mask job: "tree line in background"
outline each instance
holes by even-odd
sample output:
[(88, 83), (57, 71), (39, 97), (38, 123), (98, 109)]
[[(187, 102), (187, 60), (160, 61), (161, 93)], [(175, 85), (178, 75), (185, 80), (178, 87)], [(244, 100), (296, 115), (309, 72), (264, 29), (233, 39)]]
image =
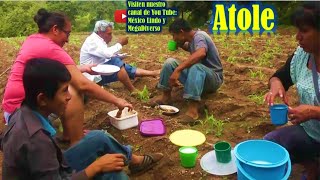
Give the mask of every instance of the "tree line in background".
[[(39, 1), (35, 2), (25, 1), (8, 1), (10, 2), (1, 1), (0, 4), (0, 37), (4, 37), (21, 36), (28, 35), (37, 32), (37, 26), (33, 19), (34, 16), (40, 8), (44, 8), (50, 11), (55, 11), (62, 12), (68, 16), (72, 22), (74, 32), (92, 31), (94, 26), (95, 21), (104, 19), (105, 20), (113, 21), (113, 14), (116, 9), (126, 9), (126, 1), (58, 1)], [(119, 25), (121, 26), (116, 28), (124, 28), (124, 25)]]
[[(39, 1), (35, 2), (29, 1), (0, 1), (0, 37), (4, 37), (23, 36), (28, 35), (37, 31), (37, 26), (32, 17), (37, 13), (38, 9), (45, 8), (50, 11), (57, 11), (65, 13), (69, 17), (72, 22), (74, 32), (85, 32), (92, 31), (95, 21), (103, 19), (106, 20), (113, 21), (114, 10), (126, 8), (126, 1)], [(191, 22), (192, 26), (202, 26), (209, 20), (212, 13), (212, 2), (206, 1), (189, 1), (185, 2), (179, 1), (168, 1), (169, 7), (175, 7), (179, 9), (179, 16), (184, 18)], [(291, 1), (293, 2), (278, 2), (274, 1), (272, 2), (262, 2), (274, 5), (277, 9), (279, 20), (279, 24), (284, 24), (286, 25), (290, 23), (290, 13), (299, 5), (303, 2)], [(116, 24), (116, 29), (125, 29), (125, 24)], [(245, 4), (249, 2), (236, 2), (239, 4)]]

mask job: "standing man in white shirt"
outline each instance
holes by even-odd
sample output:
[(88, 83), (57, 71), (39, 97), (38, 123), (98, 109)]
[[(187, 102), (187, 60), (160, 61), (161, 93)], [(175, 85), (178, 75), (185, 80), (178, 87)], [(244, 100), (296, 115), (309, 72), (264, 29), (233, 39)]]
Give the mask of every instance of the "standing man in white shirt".
[(160, 70), (151, 71), (134, 67), (128, 64), (126, 64), (118, 57), (113, 57), (117, 52), (121, 50), (124, 45), (128, 44), (128, 37), (119, 38), (118, 43), (112, 46), (108, 47), (108, 43), (112, 40), (112, 31), (114, 24), (113, 22), (108, 22), (104, 20), (101, 20), (96, 22), (93, 33), (87, 38), (82, 46), (80, 54), (80, 65), (93, 64), (107, 64), (114, 65), (120, 67), (120, 71), (119, 72), (109, 76), (103, 76), (91, 75), (84, 73), (85, 76), (89, 79), (96, 82), (101, 85), (104, 85), (111, 82), (119, 81), (123, 83), (128, 90), (132, 93), (137, 91), (130, 80), (136, 77), (148, 76), (152, 76), (154, 77), (160, 75)]

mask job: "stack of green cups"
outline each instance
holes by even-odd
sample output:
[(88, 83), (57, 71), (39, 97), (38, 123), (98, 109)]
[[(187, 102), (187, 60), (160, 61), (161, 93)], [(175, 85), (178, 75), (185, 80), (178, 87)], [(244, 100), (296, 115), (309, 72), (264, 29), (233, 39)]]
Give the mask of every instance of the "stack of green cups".
[(198, 150), (194, 147), (181, 147), (179, 150), (180, 158), (181, 162), (181, 166), (185, 167), (186, 168), (191, 168), (195, 166), (196, 165), (196, 161), (198, 153)]
[(171, 51), (175, 51), (177, 48), (177, 42), (173, 41), (175, 40), (170, 40), (168, 43), (168, 49)]

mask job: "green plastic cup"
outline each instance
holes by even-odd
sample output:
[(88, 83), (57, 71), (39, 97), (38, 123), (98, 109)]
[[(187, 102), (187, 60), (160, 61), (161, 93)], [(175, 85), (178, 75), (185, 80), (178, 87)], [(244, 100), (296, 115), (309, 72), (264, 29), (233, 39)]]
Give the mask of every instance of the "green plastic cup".
[(214, 148), (216, 156), (217, 161), (221, 163), (227, 163), (231, 161), (231, 146), (228, 142), (222, 141), (221, 142), (217, 142), (214, 146)]
[(168, 49), (171, 51), (175, 51), (177, 48), (177, 42), (173, 41), (175, 40), (170, 40), (168, 43)]
[(187, 168), (191, 168), (195, 166), (196, 165), (196, 161), (198, 153), (198, 150), (194, 147), (181, 147), (179, 150), (181, 166)]

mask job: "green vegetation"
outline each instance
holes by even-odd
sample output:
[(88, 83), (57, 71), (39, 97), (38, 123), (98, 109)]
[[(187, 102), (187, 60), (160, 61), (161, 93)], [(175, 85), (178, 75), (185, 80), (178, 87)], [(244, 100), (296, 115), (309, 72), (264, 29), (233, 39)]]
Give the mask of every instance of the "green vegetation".
[(81, 39), (80, 36), (75, 36), (74, 34), (70, 36), (69, 39), (69, 43), (72, 45), (74, 45), (78, 47), (81, 47), (84, 41), (84, 39)]
[(257, 78), (261, 80), (263, 80), (264, 79), (266, 75), (260, 70), (256, 71), (254, 71), (250, 69), (249, 72), (250, 70), (250, 77), (253, 78)]
[(219, 137), (221, 136), (223, 131), (224, 121), (220, 120), (217, 119), (213, 117), (213, 115), (208, 116), (208, 112), (209, 111), (205, 110), (206, 118), (203, 120), (199, 120), (201, 127), (205, 129), (205, 134), (211, 133), (215, 132), (215, 136)]
[(262, 105), (264, 102), (264, 93), (259, 93), (255, 94), (252, 94), (248, 96), (249, 99), (259, 105)]
[(235, 63), (238, 62), (239, 59), (238, 58), (233, 56), (229, 56), (226, 61), (231, 63)]
[(141, 150), (142, 146), (140, 145), (133, 145), (133, 152), (136, 152)]
[(146, 57), (145, 53), (141, 52), (139, 55), (139, 58), (144, 59)]
[(27, 37), (23, 36), (19, 36), (21, 37), (7, 38), (3, 38), (2, 40), (4, 41), (14, 48), (14, 50), (19, 50), (21, 46), (21, 44), (25, 39)]
[(273, 61), (274, 56), (272, 52), (266, 51), (268, 52), (263, 52), (257, 60), (257, 64), (260, 66), (270, 66), (272, 64), (271, 61), (272, 59)]
[[(73, 25), (73, 31), (75, 32), (92, 31), (95, 21), (103, 19), (106, 20), (113, 21), (113, 16), (116, 9), (126, 9), (126, 1), (1, 1), (0, 4), (0, 37), (4, 37), (25, 36), (35, 32), (37, 32), (37, 25), (34, 23), (33, 18), (39, 8), (45, 8), (51, 11), (57, 11), (65, 13), (70, 19)], [(180, 1), (168, 1), (168, 7), (178, 8), (180, 17), (186, 19), (195, 27), (203, 27), (207, 25), (212, 13), (212, 2), (208, 1), (191, 1), (187, 3)], [(274, 5), (277, 11), (279, 19), (279, 25), (284, 24), (289, 24), (290, 16), (293, 10), (303, 2), (291, 1), (293, 2), (267, 2), (265, 3)], [(125, 24), (116, 24), (115, 29), (125, 29)], [(164, 26), (168, 26), (172, 22), (174, 18), (168, 18), (168, 23)], [(251, 2), (238, 2), (239, 5), (246, 5)], [(229, 44), (222, 40), (223, 46), (228, 48)], [(250, 48), (245, 45), (245, 49)]]
[(138, 95), (137, 98), (142, 101), (145, 102), (147, 102), (150, 98), (150, 94), (148, 89), (146, 85), (145, 85), (142, 91), (140, 91), (136, 94)]
[(165, 57), (161, 56), (159, 58), (159, 62), (162, 63), (164, 63), (166, 59)]
[[(103, 19), (113, 21), (113, 14), (116, 9), (126, 9), (126, 1), (92, 1), (88, 2), (82, 1), (0, 1), (0, 20), (1, 18), (0, 27), (0, 37), (6, 37), (23, 36), (31, 34), (37, 32), (37, 26), (33, 19), (37, 12), (40, 8), (44, 8), (50, 11), (55, 11), (62, 12), (67, 15), (70, 19), (73, 25), (73, 32), (92, 31), (95, 21)], [(125, 24), (117, 24), (115, 28), (125, 28)]]
[(137, 62), (132, 62), (128, 64), (131, 65), (133, 67), (137, 67), (138, 66)]

